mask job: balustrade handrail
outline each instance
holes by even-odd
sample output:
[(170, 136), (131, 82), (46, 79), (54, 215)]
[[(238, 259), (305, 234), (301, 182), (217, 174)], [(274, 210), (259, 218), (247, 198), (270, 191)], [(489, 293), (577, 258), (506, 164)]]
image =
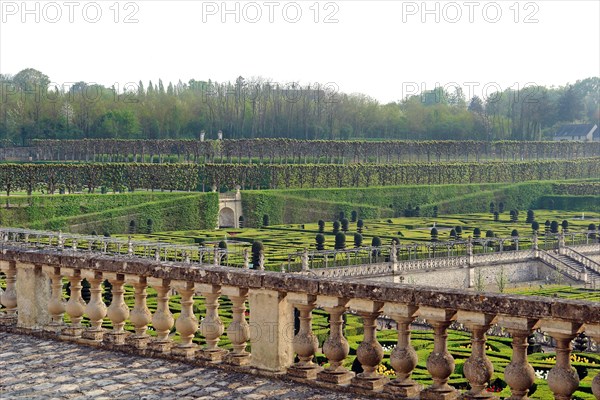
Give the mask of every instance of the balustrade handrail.
[[(538, 258), (546, 264), (560, 272), (575, 280), (580, 280), (580, 275), (582, 271), (578, 270), (572, 266), (565, 263), (561, 260), (550, 253), (543, 250), (539, 250), (538, 254)], [(573, 270), (575, 273), (574, 275)]]
[[(168, 354), (175, 358), (227, 363), (243, 372), (282, 372), (309, 382), (319, 381), (342, 386), (350, 386), (374, 394), (382, 390), (395, 396), (395, 385), (411, 391), (411, 397), (437, 399), (440, 386), (455, 399), (463, 393), (445, 383), (454, 370), (455, 363), (447, 345), (447, 330), (454, 320), (471, 330), (472, 353), (466, 363), (478, 365), (478, 372), (465, 367), (463, 372), (471, 388), (466, 396), (482, 397), (495, 369), (486, 355), (485, 333), (495, 322), (512, 336), (512, 362), (520, 372), (517, 379), (506, 370), (504, 377), (514, 396), (534, 384), (535, 377), (526, 357), (528, 335), (539, 327), (556, 341), (556, 368), (570, 370), (570, 342), (582, 329), (596, 341), (600, 341), (600, 303), (564, 299), (489, 293), (384, 282), (356, 281), (226, 267), (130, 257), (123, 259), (110, 254), (87, 253), (7, 246), (0, 251), (0, 270), (6, 282), (6, 290), (1, 297), (0, 325), (17, 325), (20, 331), (42, 329), (67, 339), (122, 348), (145, 355)], [(433, 327), (434, 347), (426, 366), (434, 384), (426, 388), (409, 379), (419, 359), (410, 341), (410, 325), (418, 316)], [(392, 382), (377, 371), (384, 353), (376, 335), (377, 321), (382, 314), (395, 320), (398, 339), (396, 350), (389, 352), (390, 364), (396, 371), (397, 378)], [(362, 341), (356, 356), (365, 372), (356, 375), (345, 367), (349, 351), (341, 317), (347, 311), (352, 311), (362, 318)], [(328, 314), (329, 334), (321, 349), (331, 365), (322, 367), (312, 361), (318, 350), (318, 340), (312, 332), (312, 311), (319, 306)], [(573, 387), (567, 398), (579, 387), (579, 381), (572, 382), (570, 374), (553, 373), (548, 375), (549, 388)], [(226, 330), (219, 313), (221, 295), (228, 297), (231, 304), (231, 321)], [(111, 284), (112, 299), (109, 308), (104, 304), (102, 283), (106, 278)], [(146, 299), (148, 285), (155, 290), (156, 307), (153, 314), (148, 309)], [(135, 303), (132, 309), (125, 301), (125, 285), (134, 286)], [(82, 300), (82, 279), (90, 284), (90, 299), (87, 303)], [(179, 301), (180, 309), (176, 321), (169, 306), (170, 301)], [(232, 350), (219, 347), (220, 338), (226, 332)], [(70, 283), (70, 297), (65, 303), (63, 284), (66, 277)], [(292, 309), (298, 310), (300, 327), (295, 334)], [(202, 347), (192, 341), (199, 330), (205, 340)], [(102, 323), (108, 317), (112, 329), (102, 329)], [(197, 300), (205, 303), (200, 312), (194, 305)], [(89, 319), (89, 327), (82, 324), (84, 314)], [(125, 324), (133, 327), (135, 332), (125, 332)], [(156, 336), (147, 333), (150, 322)], [(593, 383), (594, 394), (598, 391), (597, 383)], [(417, 395), (429, 392), (437, 396)], [(171, 335), (174, 326), (178, 335)]]
[(166, 261), (172, 259), (176, 260), (197, 261), (201, 263), (206, 259), (212, 256), (210, 263), (225, 261), (229, 262), (231, 256), (241, 256), (240, 252), (225, 248), (187, 245), (183, 244), (176, 244), (157, 241), (144, 241), (100, 236), (76, 234), (18, 228), (0, 228), (0, 249), (13, 246), (24, 247), (33, 247), (55, 252), (79, 252), (109, 254), (122, 257), (133, 257), (158, 259)]
[[(583, 323), (600, 323), (600, 303), (584, 302), (566, 299), (553, 299), (551, 303), (544, 297), (475, 292), (469, 292), (459, 289), (438, 288), (427, 286), (379, 282), (351, 282), (341, 279), (326, 277), (315, 278), (310, 276), (295, 274), (284, 274), (274, 271), (258, 271), (225, 266), (199, 265), (190, 266), (182, 262), (171, 262), (134, 258), (121, 263), (111, 255), (98, 255), (90, 254), (85, 257), (77, 254), (49, 252), (35, 249), (5, 248), (0, 253), (0, 261), (8, 261), (60, 266), (66, 268), (142, 276), (226, 286), (274, 290), (285, 293), (297, 292), (315, 295), (336, 296), (343, 292), (350, 298), (387, 302), (407, 303), (469, 311), (502, 314), (509, 310), (515, 311), (516, 316), (531, 318), (551, 317), (566, 320), (579, 320), (583, 317)], [(565, 313), (560, 308), (573, 306), (580, 307), (584, 305), (589, 308), (589, 312), (573, 314)]]
[(565, 255), (571, 258), (585, 266), (587, 268), (595, 271), (600, 273), (600, 263), (597, 262), (578, 252), (570, 247), (565, 247), (564, 249)]

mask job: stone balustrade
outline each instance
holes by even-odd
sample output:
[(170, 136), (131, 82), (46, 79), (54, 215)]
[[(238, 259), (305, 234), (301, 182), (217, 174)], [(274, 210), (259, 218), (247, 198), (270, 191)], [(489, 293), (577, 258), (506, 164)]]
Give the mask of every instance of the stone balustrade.
[[(388, 283), (353, 282), (335, 279), (207, 265), (181, 263), (131, 257), (127, 260), (109, 255), (53, 252), (28, 248), (4, 247), (0, 254), (0, 270), (4, 275), (6, 290), (2, 293), (0, 325), (22, 332), (40, 332), (60, 338), (152, 356), (168, 356), (195, 362), (203, 362), (267, 374), (276, 373), (331, 388), (340, 387), (360, 393), (377, 393), (380, 398), (479, 399), (493, 396), (486, 389), (493, 372), (493, 365), (486, 355), (486, 332), (492, 324), (498, 324), (512, 334), (512, 358), (505, 370), (505, 379), (511, 390), (513, 399), (525, 399), (534, 381), (534, 372), (526, 357), (528, 335), (539, 327), (557, 342), (556, 364), (548, 376), (548, 384), (557, 399), (569, 399), (579, 386), (579, 378), (570, 365), (571, 341), (582, 330), (596, 340), (600, 340), (600, 303), (483, 293)], [(448, 350), (448, 328), (453, 321), (464, 324), (471, 332), (471, 355), (464, 365), (464, 375), (470, 386), (469, 391), (460, 391), (449, 385), (448, 380), (455, 369), (455, 361)], [(418, 362), (417, 354), (411, 344), (410, 324), (417, 317), (425, 319), (433, 328), (434, 348), (425, 362), (433, 383), (423, 386), (410, 378)], [(397, 344), (389, 357), (397, 378), (391, 380), (377, 372), (384, 352), (376, 336), (378, 317), (384, 314), (397, 322)], [(350, 351), (342, 326), (342, 317), (349, 310), (362, 317), (364, 333), (356, 354), (364, 372), (356, 374), (343, 365)], [(312, 313), (318, 307), (329, 313), (329, 336), (321, 348), (329, 363), (323, 367), (314, 363), (319, 344), (312, 330)], [(225, 326), (219, 316), (220, 298), (227, 298), (232, 304), (232, 322)], [(124, 287), (134, 287), (135, 304), (130, 310), (124, 300)], [(151, 313), (147, 303), (147, 290), (150, 286), (157, 292), (155, 312)], [(112, 285), (112, 301), (107, 308), (102, 296), (105, 279)], [(179, 296), (180, 313), (175, 317), (168, 307), (175, 291)], [(83, 279), (90, 284), (90, 300), (86, 304), (81, 295)], [(70, 284), (70, 295), (67, 302), (61, 286), (65, 278)], [(595, 376), (593, 391), (600, 400), (600, 376)], [(230, 349), (219, 347), (219, 340), (225, 336), (231, 341)], [(294, 308), (298, 310), (300, 326), (294, 327)], [(199, 335), (205, 340), (202, 347), (192, 340)], [(101, 322), (111, 321), (112, 329), (102, 329)], [(195, 305), (202, 301), (205, 311), (199, 314)], [(133, 330), (124, 329), (127, 323)]]
[(211, 263), (215, 265), (229, 265), (232, 259), (240, 260), (239, 264), (247, 268), (247, 255), (243, 255), (238, 251), (216, 247), (211, 247), (169, 243), (154, 241), (146, 241), (118, 238), (90, 235), (85, 235), (17, 228), (0, 228), (0, 249), (16, 245), (20, 247), (27, 247), (57, 252), (88, 252), (127, 257), (132, 256), (167, 261), (176, 261), (204, 263)]
[(551, 253), (544, 251), (538, 251), (538, 257), (541, 261), (555, 269), (564, 275), (576, 281), (585, 281), (585, 275), (583, 270), (569, 265), (564, 262)]
[[(587, 268), (596, 272), (600, 273), (600, 263), (597, 262), (591, 259), (577, 251), (572, 248), (566, 247), (564, 250), (563, 254), (571, 258)], [(597, 246), (600, 247), (600, 245)]]

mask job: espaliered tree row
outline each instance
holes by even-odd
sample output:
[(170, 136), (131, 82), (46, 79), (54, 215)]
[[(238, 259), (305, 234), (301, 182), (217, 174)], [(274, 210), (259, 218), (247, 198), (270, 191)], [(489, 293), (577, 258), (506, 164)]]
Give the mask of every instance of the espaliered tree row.
[(0, 189), (8, 195), (16, 191), (25, 191), (30, 194), (38, 189), (53, 193), (60, 191), (83, 191), (93, 192), (100, 188), (116, 191), (140, 189), (180, 190), (187, 191), (215, 187), (221, 189), (232, 189), (238, 185), (245, 189), (257, 189), (380, 186), (411, 184), (435, 184), (501, 182), (518, 182), (530, 180), (550, 180), (588, 178), (597, 178), (600, 174), (600, 158), (578, 159), (580, 160), (471, 163), (397, 164), (310, 165), (246, 164), (153, 164), (119, 163), (57, 164), (0, 164)]
[(37, 190), (42, 190), (50, 194), (63, 191), (68, 192), (85, 191), (92, 193), (99, 189), (103, 188), (107, 190), (120, 191), (139, 189), (159, 190), (174, 190), (187, 191), (196, 190), (199, 180), (199, 165), (172, 164), (98, 163), (96, 164), (0, 164), (0, 188), (9, 196), (11, 192), (20, 191), (25, 191), (29, 194)]
[(600, 155), (600, 142), (586, 143), (582, 142), (502, 141), (489, 142), (483, 141), (348, 141), (322, 140), (266, 139), (214, 140), (201, 141), (193, 140), (122, 140), (82, 139), (84, 140), (34, 140), (31, 152), (35, 159), (44, 160), (102, 161), (115, 162), (162, 162), (169, 157), (179, 162), (214, 163), (249, 163), (253, 161), (261, 163), (356, 163), (363, 162), (388, 163), (414, 161), (453, 161), (571, 159), (585, 157), (594, 157)]
[(252, 165), (230, 164), (207, 164), (201, 167), (202, 181), (205, 186), (215, 186), (221, 188), (233, 188), (238, 185), (244, 189), (255, 189), (341, 187), (387, 186), (392, 185), (421, 184), (485, 183), (508, 182), (517, 182), (533, 180), (552, 180), (586, 178), (597, 178), (600, 174), (600, 158), (559, 161), (490, 162), (484, 164), (480, 163), (390, 164), (316, 165), (282, 165), (270, 164)]

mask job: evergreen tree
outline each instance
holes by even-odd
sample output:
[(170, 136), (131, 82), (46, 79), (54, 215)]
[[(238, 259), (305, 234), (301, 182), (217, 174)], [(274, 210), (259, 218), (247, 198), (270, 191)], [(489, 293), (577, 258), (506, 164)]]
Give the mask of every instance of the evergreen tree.
[(354, 246), (356, 247), (360, 247), (362, 246), (363, 236), (359, 233), (354, 233)]
[(254, 241), (251, 248), (252, 258), (253, 269), (258, 269), (260, 261), (260, 256), (261, 252), (264, 252), (264, 247), (261, 241)]
[(332, 232), (333, 234), (337, 234), (340, 230), (340, 222), (336, 220), (336, 221), (333, 222), (333, 227)]
[(325, 229), (325, 222), (323, 220), (319, 220), (318, 223), (318, 229), (319, 233), (324, 233)]
[(349, 229), (349, 222), (347, 218), (343, 218), (341, 221), (341, 229), (343, 232), (347, 232)]
[(364, 225), (364, 221), (361, 219), (360, 218), (357, 222), (357, 232), (362, 234)]
[(325, 237), (322, 233), (318, 233), (315, 238), (316, 244), (316, 249), (320, 251), (323, 250), (324, 250)]
[(462, 238), (462, 227), (460, 226), (456, 226), (454, 230), (456, 235), (456, 239), (459, 240)]
[(432, 228), (430, 232), (431, 240), (431, 242), (437, 242), (438, 240), (438, 232), (437, 228)]
[(530, 209), (528, 209), (527, 212), (526, 223), (531, 223), (535, 220), (534, 211)]
[(342, 232), (338, 232), (335, 236), (335, 244), (334, 248), (337, 250), (341, 250), (345, 249), (346, 245), (346, 237), (344, 233)]

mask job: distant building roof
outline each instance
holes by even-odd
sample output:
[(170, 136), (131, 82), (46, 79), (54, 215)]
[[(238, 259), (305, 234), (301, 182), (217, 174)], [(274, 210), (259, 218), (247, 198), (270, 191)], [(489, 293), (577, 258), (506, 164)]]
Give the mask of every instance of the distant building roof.
[(559, 137), (571, 137), (575, 136), (576, 137), (587, 136), (591, 132), (597, 131), (597, 125), (593, 124), (572, 124), (568, 125), (561, 126), (554, 136)]

